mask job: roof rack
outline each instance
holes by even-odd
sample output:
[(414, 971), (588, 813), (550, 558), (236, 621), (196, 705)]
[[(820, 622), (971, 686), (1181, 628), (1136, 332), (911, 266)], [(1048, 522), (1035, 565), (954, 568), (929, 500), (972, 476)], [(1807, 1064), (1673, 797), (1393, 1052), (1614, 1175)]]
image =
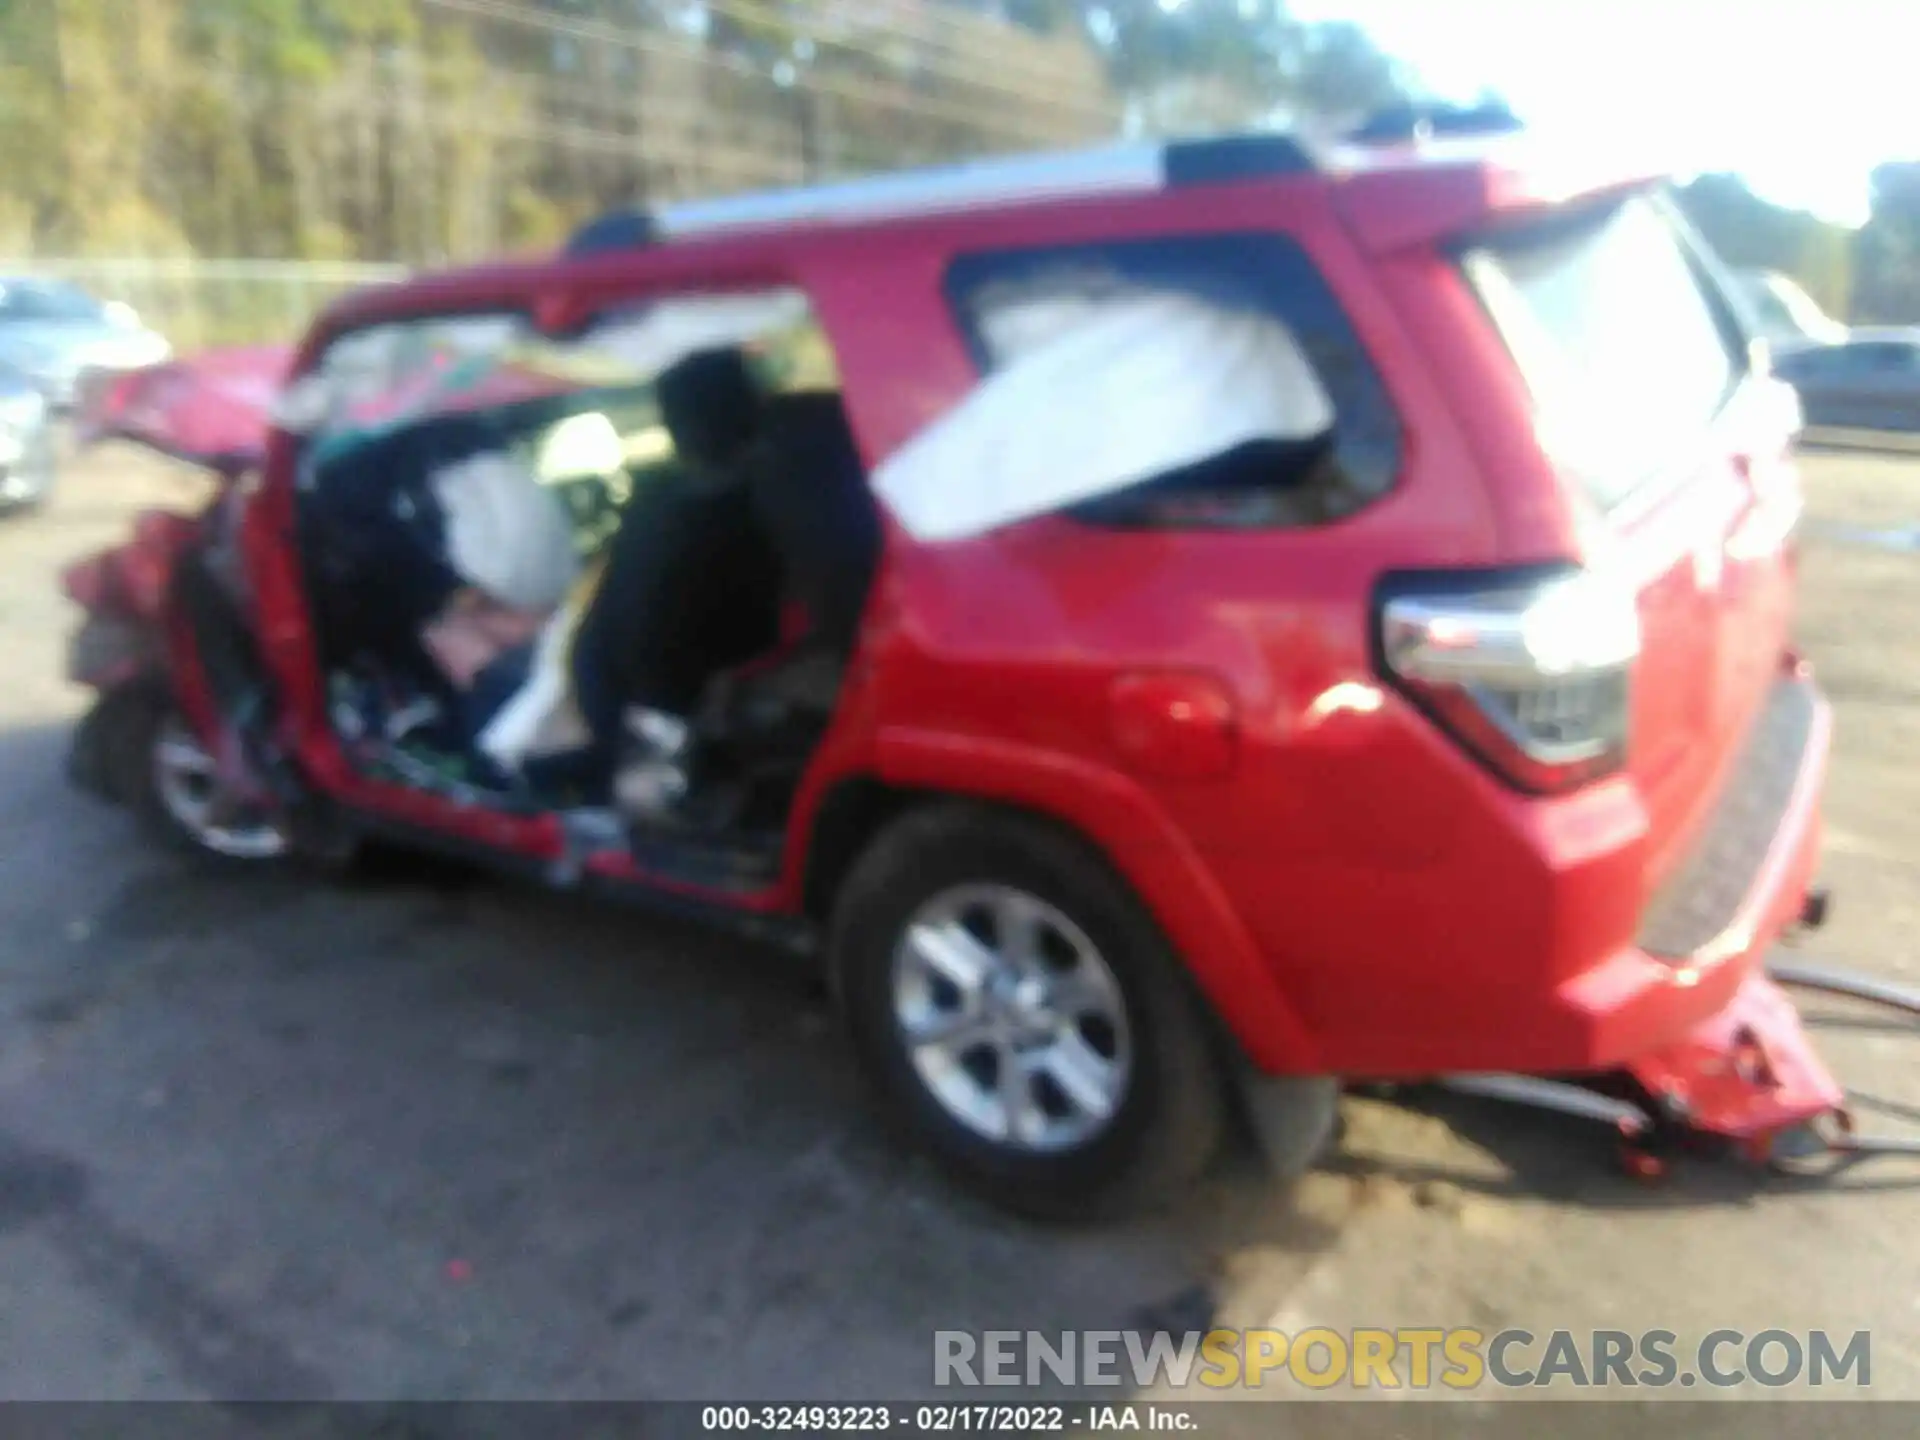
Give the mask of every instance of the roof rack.
[(637, 247), (676, 236), (807, 221), (844, 221), (891, 218), (964, 209), (976, 205), (1155, 190), (1311, 171), (1316, 163), (1301, 141), (1275, 132), (1162, 143), (1122, 145), (1071, 152), (1008, 156), (931, 169), (877, 175), (843, 182), (680, 203), (652, 212), (618, 211), (588, 223), (567, 242), (565, 254), (582, 255)]
[[(1323, 167), (1310, 143), (1290, 133), (1266, 132), (1177, 141), (1126, 144), (1071, 152), (1016, 155), (810, 186), (678, 203), (651, 213), (621, 210), (588, 223), (567, 242), (566, 255), (585, 255), (639, 247), (674, 237), (806, 222), (845, 222), (898, 218), (963, 210), (976, 206), (1171, 189), (1317, 171)], [(1341, 137), (1350, 144), (1379, 145), (1429, 138), (1502, 133), (1520, 128), (1520, 122), (1501, 104), (1466, 107), (1404, 105), (1376, 113)]]

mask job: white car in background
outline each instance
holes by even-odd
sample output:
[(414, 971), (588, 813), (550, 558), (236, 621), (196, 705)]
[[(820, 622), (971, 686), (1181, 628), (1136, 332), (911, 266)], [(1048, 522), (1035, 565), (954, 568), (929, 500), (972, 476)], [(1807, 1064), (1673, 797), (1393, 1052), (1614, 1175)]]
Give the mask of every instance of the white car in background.
[(35, 383), (0, 364), (0, 514), (33, 506), (46, 498), (56, 476), (57, 460), (50, 403)]
[(1920, 435), (1920, 327), (1855, 328), (1844, 342), (1828, 345), (1806, 345), (1775, 356), (1774, 373), (1796, 387), (1809, 431), (1861, 431)]
[(90, 371), (125, 371), (155, 364), (170, 358), (173, 350), (165, 338), (144, 325), (130, 307), (114, 302), (103, 302), (71, 283), (39, 277), (0, 275), (0, 365), (27, 376), (58, 410), (71, 406), (82, 377)]
[(1747, 271), (1734, 275), (1748, 322), (1771, 349), (1773, 371), (1797, 391), (1809, 433), (1832, 440), (1847, 433), (1920, 435), (1920, 326), (1851, 327), (1830, 318), (1795, 281), (1773, 272)]
[(1758, 326), (1760, 335), (1778, 355), (1805, 348), (1844, 344), (1850, 337), (1849, 326), (1831, 318), (1793, 279), (1775, 272), (1743, 271), (1734, 276), (1752, 321)]

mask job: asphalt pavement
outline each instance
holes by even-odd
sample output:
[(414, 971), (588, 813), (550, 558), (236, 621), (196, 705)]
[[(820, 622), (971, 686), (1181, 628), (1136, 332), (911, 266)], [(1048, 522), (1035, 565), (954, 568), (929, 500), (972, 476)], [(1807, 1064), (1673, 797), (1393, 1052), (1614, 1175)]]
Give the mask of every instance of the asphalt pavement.
[[(1459, 1325), (1872, 1332), (1872, 1394), (1920, 1398), (1920, 1166), (1860, 1172), (1835, 1185), (1788, 1185), (1701, 1163), (1652, 1188), (1622, 1178), (1592, 1127), (1459, 1099), (1355, 1097), (1342, 1152), (1300, 1186), (1275, 1187), (1244, 1154), (1170, 1215), (1085, 1231), (1019, 1224), (957, 1197), (875, 1123), (810, 976), (787, 956), (681, 923), (436, 866), (388, 864), (350, 880), (236, 872), (157, 849), (121, 813), (68, 788), (61, 772), (69, 727), (84, 699), (58, 675), (71, 610), (54, 585), (59, 565), (122, 532), (135, 506), (189, 501), (192, 481), (121, 453), (74, 465), (46, 511), (0, 519), (0, 1398), (368, 1399), (909, 1397), (931, 1393), (934, 1330)], [(1920, 525), (1920, 460), (1843, 454), (1814, 457), (1802, 637), (1839, 707), (1825, 877), (1837, 890), (1835, 921), (1807, 951), (1920, 983), (1913, 946), (1920, 906), (1920, 555), (1880, 539)], [(1920, 1102), (1920, 1043), (1841, 1032), (1835, 1062)]]

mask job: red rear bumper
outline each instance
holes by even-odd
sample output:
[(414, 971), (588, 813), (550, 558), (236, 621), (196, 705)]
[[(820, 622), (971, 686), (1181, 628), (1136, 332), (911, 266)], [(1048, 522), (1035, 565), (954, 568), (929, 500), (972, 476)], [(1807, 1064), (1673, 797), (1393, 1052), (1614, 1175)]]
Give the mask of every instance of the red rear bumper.
[(1751, 1145), (1760, 1159), (1772, 1135), (1842, 1108), (1845, 1094), (1815, 1052), (1792, 1001), (1764, 975), (1751, 972), (1730, 1003), (1679, 1041), (1635, 1058), (1624, 1068), (1668, 1122)]
[[(1666, 1047), (1689, 1044), (1689, 1033), (1718, 1025), (1731, 1005), (1758, 1004), (1750, 990), (1765, 951), (1802, 915), (1817, 865), (1820, 830), (1819, 813), (1831, 742), (1831, 708), (1803, 672), (1796, 671), (1783, 685), (1783, 698), (1803, 712), (1789, 717), (1794, 764), (1780, 779), (1778, 802), (1765, 805), (1771, 828), (1755, 834), (1751, 815), (1729, 806), (1703, 842), (1703, 852), (1733, 851), (1734, 873), (1715, 867), (1724, 857), (1705, 852), (1674, 882), (1679, 894), (1661, 896), (1637, 943), (1567, 980), (1556, 992), (1550, 1029), (1561, 1055), (1578, 1055), (1581, 1069), (1632, 1067)], [(1702, 890), (1715, 890), (1703, 914), (1689, 906)], [(1657, 934), (1684, 939), (1677, 952)]]

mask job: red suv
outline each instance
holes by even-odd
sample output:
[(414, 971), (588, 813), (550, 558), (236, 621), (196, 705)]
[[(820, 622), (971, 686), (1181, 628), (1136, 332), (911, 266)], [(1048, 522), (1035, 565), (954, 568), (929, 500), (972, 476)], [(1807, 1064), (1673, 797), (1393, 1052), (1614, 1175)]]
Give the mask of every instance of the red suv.
[(201, 517), (147, 517), (133, 543), (76, 567), (67, 585), (90, 613), (74, 669), (105, 696), (78, 736), (77, 772), (203, 848), (239, 858), (343, 854), (366, 835), (482, 855), (550, 881), (691, 907), (816, 947), (879, 1097), (953, 1171), (1007, 1205), (1046, 1214), (1133, 1203), (1185, 1181), (1206, 1162), (1243, 1093), (1297, 1164), (1326, 1136), (1336, 1081), (1477, 1071), (1610, 1072), (1672, 1045), (1734, 1006), (1770, 939), (1802, 913), (1814, 861), (1829, 712), (1789, 645), (1798, 411), (1743, 326), (1716, 265), (1645, 175), (1574, 169), (1524, 134), (1441, 138), (1419, 131), (1327, 146), (1267, 135), (998, 162), (609, 218), (552, 259), (427, 276), (344, 300), (285, 362), (268, 420), (233, 409), (233, 368), (185, 362), (118, 385), (94, 423), (205, 459), (230, 480)]

